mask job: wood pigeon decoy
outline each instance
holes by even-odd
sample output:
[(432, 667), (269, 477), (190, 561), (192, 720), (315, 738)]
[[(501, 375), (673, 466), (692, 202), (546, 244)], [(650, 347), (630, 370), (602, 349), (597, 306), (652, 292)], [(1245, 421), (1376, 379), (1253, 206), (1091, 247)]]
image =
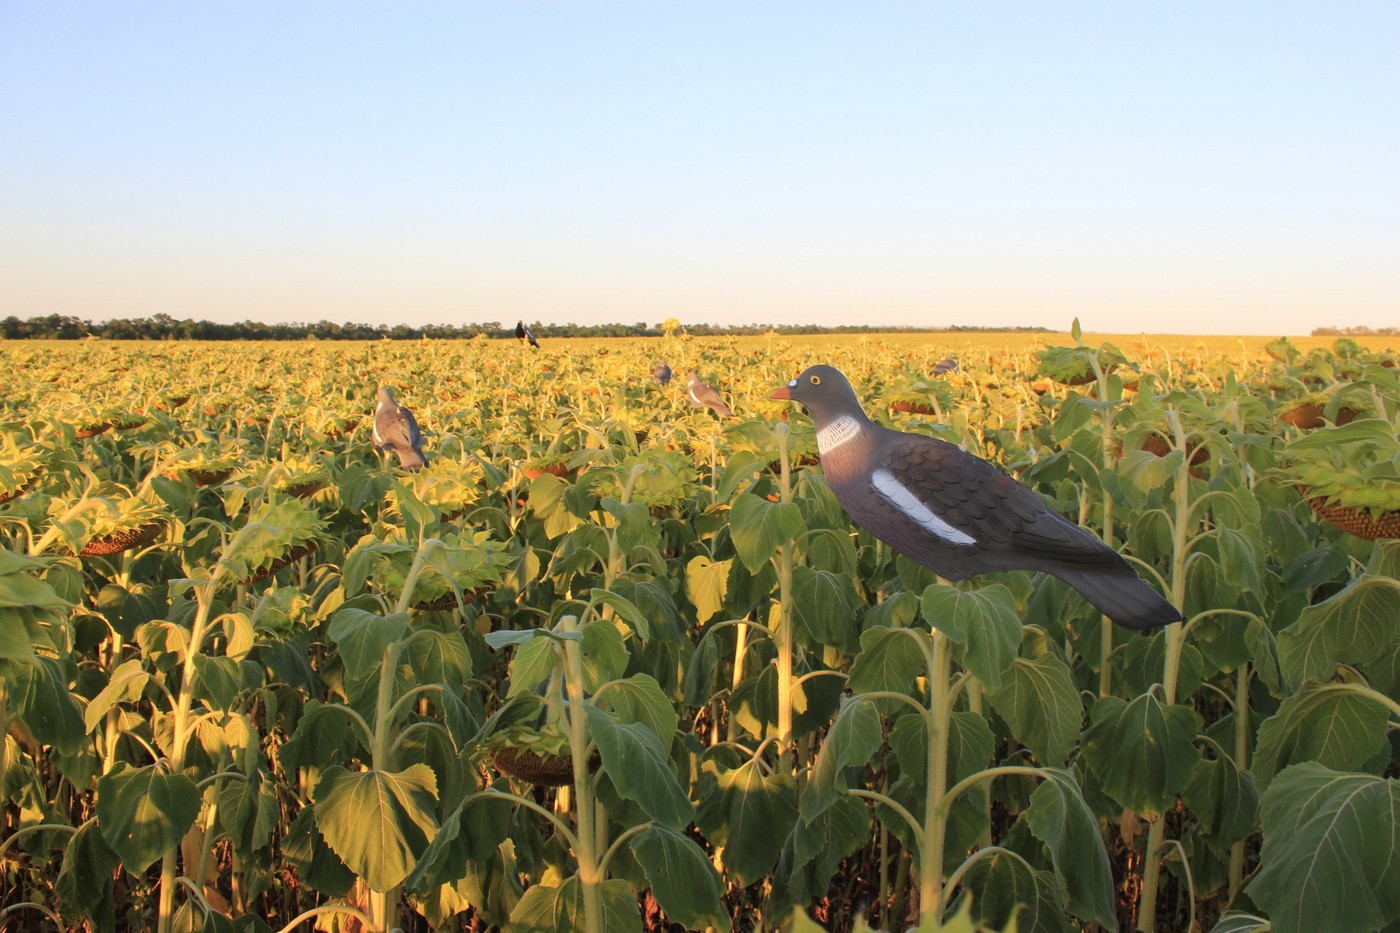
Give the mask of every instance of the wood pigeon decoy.
[(389, 387), (381, 385), (378, 390), (378, 402), (374, 416), (372, 434), (374, 443), (379, 449), (396, 453), (403, 469), (413, 471), (423, 468), (428, 462), (422, 450), (423, 439), (415, 417), (410, 410), (397, 404)]
[(528, 327), (523, 324), (523, 320), (518, 320), (515, 330), (515, 336), (521, 340), (527, 340), (531, 346), (538, 348), (539, 344), (537, 340)]
[(956, 358), (948, 357), (936, 364), (933, 370), (933, 375), (942, 375), (951, 372), (957, 372), (959, 368)]
[(692, 370), (687, 388), (687, 396), (691, 403), (697, 406), (712, 409), (719, 416), (723, 418), (733, 417), (733, 412), (724, 401), (717, 390), (700, 379), (698, 372)]
[(821, 465), (833, 493), (855, 522), (897, 551), (948, 579), (957, 580), (992, 571), (1029, 570), (1050, 573), (1067, 582), (1108, 618), (1128, 628), (1145, 631), (1181, 620), (1180, 612), (1142, 580), (1115, 550), (1048, 507), (1038, 494), (982, 459), (935, 438), (888, 429), (869, 420), (845, 376), (833, 367), (816, 364), (769, 396), (801, 403), (813, 417)]
[(668, 384), (671, 379), (673, 374), (671, 368), (665, 360), (664, 360), (654, 368), (653, 374), (655, 381), (660, 385), (664, 386)]

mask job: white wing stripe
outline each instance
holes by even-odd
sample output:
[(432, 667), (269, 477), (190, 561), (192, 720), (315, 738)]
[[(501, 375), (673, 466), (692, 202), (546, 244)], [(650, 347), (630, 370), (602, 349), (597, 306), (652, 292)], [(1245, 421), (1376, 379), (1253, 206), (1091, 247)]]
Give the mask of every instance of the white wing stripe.
[(379, 419), (385, 407), (382, 401), (376, 408), (374, 417), (372, 421), (372, 435), (373, 439), (376, 444), (382, 444), (383, 440), (379, 428)]
[(817, 432), (817, 443), (820, 454), (826, 454), (858, 436), (862, 430), (860, 423), (855, 419), (849, 416), (842, 416)]
[(948, 524), (927, 508), (921, 501), (885, 469), (877, 469), (872, 476), (872, 483), (876, 491), (917, 524), (946, 541), (960, 545), (971, 545), (976, 543), (974, 538)]

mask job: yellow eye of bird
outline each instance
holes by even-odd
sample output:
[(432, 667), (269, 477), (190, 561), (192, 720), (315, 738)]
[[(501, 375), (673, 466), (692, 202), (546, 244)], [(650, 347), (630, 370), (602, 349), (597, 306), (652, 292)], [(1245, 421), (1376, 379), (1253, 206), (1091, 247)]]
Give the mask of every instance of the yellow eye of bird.
[(814, 375), (809, 378), (812, 385), (820, 385), (821, 381), (820, 377)]

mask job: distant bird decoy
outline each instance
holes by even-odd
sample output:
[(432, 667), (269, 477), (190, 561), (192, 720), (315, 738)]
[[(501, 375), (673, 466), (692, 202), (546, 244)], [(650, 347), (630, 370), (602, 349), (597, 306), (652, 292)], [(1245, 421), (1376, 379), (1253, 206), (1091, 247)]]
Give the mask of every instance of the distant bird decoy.
[(653, 374), (655, 381), (659, 384), (663, 386), (667, 385), (671, 379), (673, 374), (671, 368), (665, 360), (664, 360), (654, 368)]
[(516, 339), (525, 340), (532, 346), (538, 348), (539, 344), (537, 340), (530, 329), (524, 325), (522, 320), (518, 320), (515, 330)]
[(687, 388), (687, 396), (691, 403), (697, 406), (711, 409), (722, 418), (728, 418), (733, 416), (733, 412), (723, 400), (718, 391), (701, 380), (698, 372), (692, 370)]
[(378, 388), (378, 402), (374, 416), (372, 434), (375, 445), (382, 450), (396, 453), (403, 469), (413, 471), (423, 468), (428, 462), (422, 450), (423, 439), (415, 417), (410, 410), (397, 404), (390, 389), (386, 385)]
[(959, 369), (958, 362), (953, 357), (947, 357), (936, 364), (933, 370), (933, 375), (942, 375), (951, 372), (957, 372)]
[(1048, 507), (1038, 494), (982, 459), (933, 437), (891, 430), (869, 420), (845, 376), (832, 366), (814, 365), (769, 396), (805, 405), (814, 422), (821, 465), (830, 488), (854, 521), (900, 553), (948, 579), (957, 580), (992, 571), (1029, 570), (1053, 574), (1066, 582), (1111, 620), (1131, 629), (1148, 630), (1181, 620), (1180, 612), (1148, 585), (1115, 550)]

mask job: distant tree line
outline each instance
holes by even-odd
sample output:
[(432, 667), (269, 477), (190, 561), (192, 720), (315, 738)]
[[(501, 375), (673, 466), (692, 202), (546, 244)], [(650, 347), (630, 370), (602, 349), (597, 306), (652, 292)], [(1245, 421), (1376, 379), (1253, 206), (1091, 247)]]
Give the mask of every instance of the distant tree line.
[(1376, 336), (1387, 337), (1400, 336), (1400, 327), (1387, 327), (1375, 328), (1364, 326), (1332, 327), (1321, 327), (1311, 330), (1311, 336)]
[[(127, 340), (282, 340), (470, 339), (482, 335), (494, 339), (514, 338), (514, 325), (504, 326), (499, 322), (420, 326), (329, 322), (272, 324), (250, 320), (236, 323), (184, 320), (162, 313), (146, 318), (110, 320), (98, 323), (58, 314), (22, 319), (12, 315), (0, 322), (0, 334), (6, 339), (77, 339), (87, 337)], [(825, 327), (814, 325), (772, 325), (756, 323), (730, 326), (705, 324), (675, 326), (693, 336), (725, 336), (774, 334), (795, 335), (831, 333), (922, 332), (1049, 332), (1045, 327), (992, 328), (957, 325), (945, 327), (883, 327), (864, 325)], [(673, 321), (649, 326), (646, 322), (590, 325), (530, 323), (530, 329), (540, 340), (556, 337), (660, 337)]]

